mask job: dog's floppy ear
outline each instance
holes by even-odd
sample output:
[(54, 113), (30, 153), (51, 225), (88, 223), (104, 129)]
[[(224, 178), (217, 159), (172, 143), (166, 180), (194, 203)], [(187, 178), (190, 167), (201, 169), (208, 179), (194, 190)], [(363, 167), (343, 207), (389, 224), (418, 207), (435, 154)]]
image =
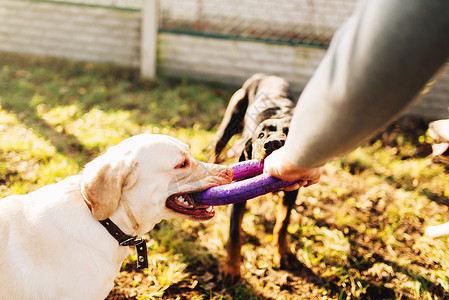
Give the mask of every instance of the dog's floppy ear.
[(246, 142), (245, 147), (241, 155), (241, 159), (243, 158), (245, 160), (251, 160), (252, 158), (252, 148), (253, 150), (252, 143), (252, 139), (250, 139)]
[(246, 95), (251, 94), (256, 94), (256, 91), (260, 82), (266, 75), (262, 73), (256, 73), (246, 80), (242, 86), (242, 89), (245, 91)]
[(117, 208), (121, 197), (122, 189), (126, 182), (134, 166), (128, 162), (123, 158), (113, 157), (111, 158), (107, 153), (98, 157), (86, 165), (82, 173), (81, 190), (83, 196), (90, 206), (93, 216), (98, 220), (103, 220), (109, 217)]

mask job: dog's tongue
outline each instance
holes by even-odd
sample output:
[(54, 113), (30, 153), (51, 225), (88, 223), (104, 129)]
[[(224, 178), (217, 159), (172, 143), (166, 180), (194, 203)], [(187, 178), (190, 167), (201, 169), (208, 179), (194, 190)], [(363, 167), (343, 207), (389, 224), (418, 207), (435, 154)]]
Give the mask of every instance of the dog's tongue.
[(432, 156), (437, 156), (441, 155), (447, 151), (449, 147), (449, 143), (440, 143), (438, 144), (434, 144), (432, 145), (432, 149), (433, 151)]

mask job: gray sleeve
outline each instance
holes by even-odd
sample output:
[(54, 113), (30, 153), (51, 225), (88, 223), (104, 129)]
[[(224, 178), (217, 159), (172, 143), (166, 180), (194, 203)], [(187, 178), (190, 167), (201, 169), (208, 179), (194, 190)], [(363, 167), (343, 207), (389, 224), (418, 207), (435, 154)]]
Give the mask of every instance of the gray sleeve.
[(354, 14), (335, 35), (324, 58), (301, 95), (296, 108), (285, 147), (286, 152), (291, 162), (301, 167), (317, 167), (354, 149), (385, 126), (414, 99), (427, 82), (440, 68), (449, 56), (449, 0), (407, 0), (368, 0), (360, 2)]

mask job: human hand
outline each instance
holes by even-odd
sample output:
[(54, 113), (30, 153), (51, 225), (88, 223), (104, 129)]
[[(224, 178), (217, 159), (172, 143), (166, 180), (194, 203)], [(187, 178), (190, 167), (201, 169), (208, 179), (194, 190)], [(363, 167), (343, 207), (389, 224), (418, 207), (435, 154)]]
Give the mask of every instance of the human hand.
[(286, 191), (289, 191), (298, 189), (302, 186), (307, 187), (313, 184), (318, 183), (321, 175), (321, 168), (302, 168), (295, 165), (288, 160), (285, 156), (285, 152), (284, 148), (280, 148), (272, 153), (265, 159), (264, 164), (264, 172), (269, 174), (274, 177), (287, 181), (294, 181), (299, 180), (301, 181), (289, 187), (285, 188)]

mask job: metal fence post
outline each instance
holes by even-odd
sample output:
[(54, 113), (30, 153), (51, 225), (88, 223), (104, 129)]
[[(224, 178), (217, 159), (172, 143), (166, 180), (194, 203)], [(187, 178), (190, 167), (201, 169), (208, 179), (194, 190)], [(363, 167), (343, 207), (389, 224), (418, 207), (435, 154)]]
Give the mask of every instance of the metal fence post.
[(142, 77), (151, 79), (155, 78), (156, 74), (156, 54), (157, 44), (158, 22), (158, 5), (157, 0), (142, 0), (143, 2), (142, 10), (141, 33), (141, 42), (140, 65), (140, 72)]

